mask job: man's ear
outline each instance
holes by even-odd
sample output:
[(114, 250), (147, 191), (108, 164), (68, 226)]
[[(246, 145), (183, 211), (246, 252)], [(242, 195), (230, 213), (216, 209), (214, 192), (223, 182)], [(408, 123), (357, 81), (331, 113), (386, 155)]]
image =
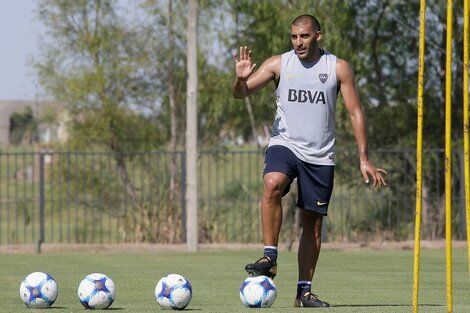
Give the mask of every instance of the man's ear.
[(315, 36), (316, 40), (316, 41), (320, 41), (322, 39), (323, 33), (320, 31), (318, 31)]

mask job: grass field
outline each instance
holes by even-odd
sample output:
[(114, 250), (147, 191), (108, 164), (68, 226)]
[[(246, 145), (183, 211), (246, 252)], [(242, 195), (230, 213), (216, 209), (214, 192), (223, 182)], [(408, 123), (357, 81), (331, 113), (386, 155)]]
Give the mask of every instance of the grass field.
[[(19, 286), (22, 278), (32, 271), (45, 271), (55, 277), (59, 287), (59, 295), (51, 310), (55, 313), (64, 312), (83, 312), (84, 308), (79, 303), (76, 292), (79, 283), (83, 277), (92, 272), (101, 272), (109, 275), (117, 286), (117, 299), (109, 309), (130, 312), (155, 312), (161, 310), (155, 300), (153, 293), (157, 281), (164, 275), (170, 273), (180, 273), (191, 281), (193, 288), (193, 299), (186, 310), (208, 312), (246, 312), (256, 310), (244, 308), (239, 298), (238, 289), (246, 275), (242, 269), (247, 262), (257, 259), (260, 251), (204, 251), (194, 254), (179, 252), (106, 252), (100, 253), (66, 252), (56, 252), (38, 255), (34, 254), (4, 254), (0, 256), (0, 312), (32, 312), (20, 301)], [(324, 250), (320, 258), (314, 283), (314, 291), (322, 299), (331, 303), (333, 307), (322, 310), (330, 312), (411, 312), (413, 260), (413, 251), (407, 250), (385, 251), (342, 251)], [(421, 255), (420, 292), (420, 312), (447, 312), (445, 262), (445, 251), (439, 250), (423, 249)], [(297, 312), (304, 309), (292, 308), (297, 274), (296, 254), (292, 252), (280, 252), (278, 275), (275, 279), (278, 289), (278, 298), (271, 308), (262, 310), (273, 312)], [(465, 249), (453, 249), (453, 298), (454, 312), (470, 312), (470, 282), (467, 270), (467, 253)]]

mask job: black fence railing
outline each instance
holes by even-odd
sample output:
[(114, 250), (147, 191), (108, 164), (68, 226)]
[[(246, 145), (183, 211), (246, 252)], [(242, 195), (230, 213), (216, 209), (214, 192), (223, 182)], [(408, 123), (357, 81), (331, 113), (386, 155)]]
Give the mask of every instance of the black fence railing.
[[(160, 151), (131, 153), (83, 152), (44, 149), (39, 151), (0, 151), (0, 245), (43, 242), (50, 243), (106, 243), (142, 242), (175, 243), (185, 242), (185, 153)], [(415, 184), (415, 151), (406, 149), (371, 151), (371, 158), (389, 171), (386, 188), (376, 191), (364, 184), (358, 168), (355, 149), (338, 151), (333, 195), (326, 223), (324, 240), (333, 241), (402, 240), (414, 238)], [(198, 159), (199, 199), (199, 240), (204, 243), (261, 242), (261, 227), (259, 215), (259, 206), (262, 189), (263, 152), (256, 150), (241, 150), (201, 151)], [(444, 154), (442, 150), (425, 150), (424, 157), (422, 238), (439, 239), (445, 235), (444, 176)], [(463, 151), (456, 150), (453, 154), (453, 211), (454, 239), (465, 239), (465, 209), (463, 175)], [(284, 221), (281, 239), (285, 242), (296, 241), (299, 229), (297, 211), (295, 207), (296, 192), (294, 184), (291, 192), (284, 198)]]

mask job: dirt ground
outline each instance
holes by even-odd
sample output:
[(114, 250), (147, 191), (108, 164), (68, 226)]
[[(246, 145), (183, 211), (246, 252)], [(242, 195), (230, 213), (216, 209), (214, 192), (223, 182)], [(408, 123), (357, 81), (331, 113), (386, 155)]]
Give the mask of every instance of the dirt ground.
[[(115, 244), (111, 245), (89, 244), (49, 244), (45, 243), (41, 245), (41, 253), (56, 252), (72, 252), (76, 251), (80, 252), (84, 251), (93, 253), (104, 252), (159, 252), (164, 251), (185, 252), (187, 248), (186, 244), (149, 244), (145, 243), (131, 244)], [(330, 242), (322, 243), (322, 250), (335, 250), (344, 251), (367, 250), (414, 250), (414, 240), (395, 242), (390, 241), (378, 242), (356, 243)], [(197, 247), (199, 251), (250, 250), (262, 249), (262, 244), (245, 244), (232, 243), (228, 244), (201, 244)], [(9, 253), (33, 253), (37, 252), (37, 246), (32, 244), (23, 244), (21, 245), (8, 245), (0, 246), (0, 254)], [(443, 249), (447, 246), (445, 240), (437, 241), (421, 241), (420, 246), (423, 249)], [(452, 241), (452, 248), (462, 249), (467, 248), (467, 241)], [(282, 252), (288, 250), (288, 246), (282, 243), (279, 247)], [(297, 251), (297, 243), (294, 243), (291, 247), (293, 251)]]

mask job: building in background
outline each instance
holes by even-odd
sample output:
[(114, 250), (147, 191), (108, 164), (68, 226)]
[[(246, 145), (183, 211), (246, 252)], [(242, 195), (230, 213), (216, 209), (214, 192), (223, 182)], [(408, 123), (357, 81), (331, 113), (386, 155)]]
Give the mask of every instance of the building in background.
[(34, 120), (37, 124), (37, 138), (35, 138), (35, 142), (42, 143), (63, 143), (66, 139), (65, 122), (66, 124), (67, 115), (60, 105), (56, 103), (48, 101), (34, 101), (12, 100), (0, 100), (0, 147), (4, 147), (13, 144), (12, 140), (12, 116), (16, 113), (32, 112)]

